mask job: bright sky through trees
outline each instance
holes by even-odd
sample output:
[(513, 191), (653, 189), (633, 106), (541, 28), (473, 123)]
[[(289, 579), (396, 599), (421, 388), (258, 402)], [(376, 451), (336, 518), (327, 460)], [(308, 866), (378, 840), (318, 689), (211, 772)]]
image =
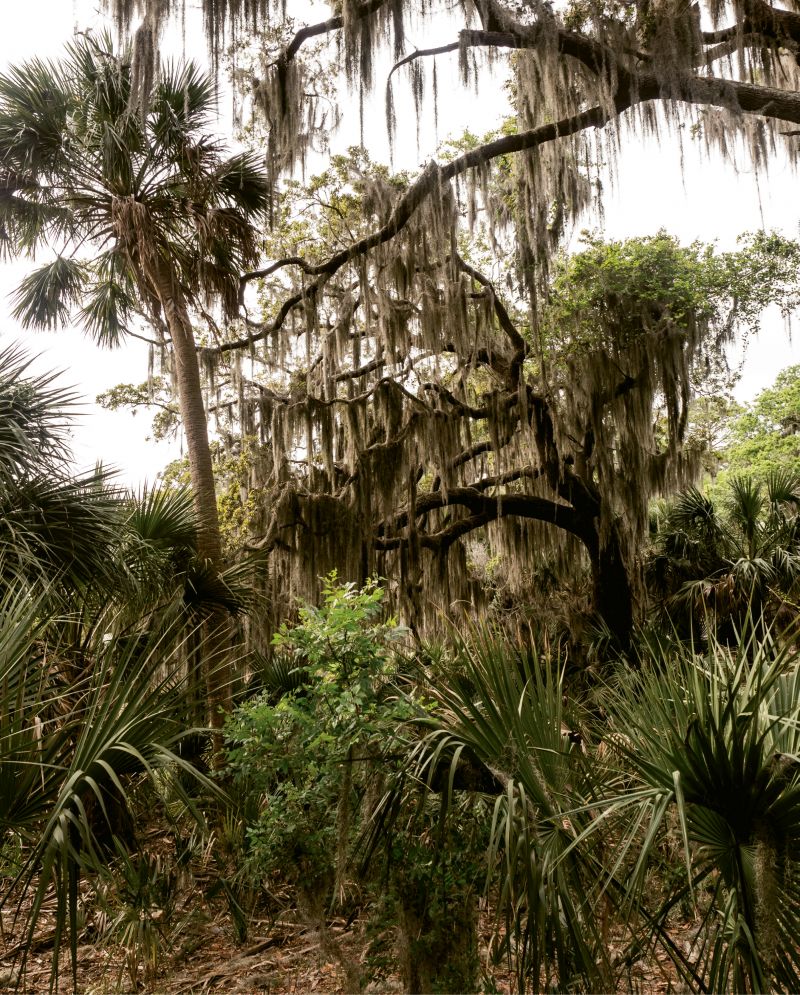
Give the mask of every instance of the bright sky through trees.
[[(794, 202), (795, 173), (779, 156), (769, 163), (769, 171), (757, 177), (743, 155), (741, 172), (705, 155), (699, 143), (684, 131), (679, 139), (626, 141), (615, 164), (616, 176), (607, 175), (603, 218), (586, 219), (587, 226), (601, 230), (610, 238), (651, 234), (663, 227), (683, 241), (716, 239), (723, 248), (733, 247), (738, 233), (760, 227), (777, 228), (789, 235), (798, 235), (798, 218), (785, 206)], [(0, 266), (0, 294), (4, 299), (0, 344), (21, 336), (30, 350), (42, 354), (39, 369), (65, 369), (65, 382), (73, 383), (85, 398), (85, 415), (75, 437), (76, 461), (85, 466), (98, 460), (118, 466), (126, 483), (151, 479), (176, 452), (176, 447), (147, 440), (149, 416), (99, 410), (93, 403), (95, 395), (120, 382), (140, 382), (146, 378), (147, 348), (136, 341), (116, 352), (100, 351), (76, 329), (49, 334), (21, 333), (8, 315), (7, 296), (26, 270), (25, 262)], [(456, 54), (438, 59), (440, 104), (436, 116), (429, 101), (418, 124), (402, 71), (395, 83), (398, 126), (394, 167), (413, 169), (436, 154), (438, 142), (468, 130), (477, 135), (499, 126), (504, 111), (501, 79), (495, 79), (488, 89), (483, 75), (480, 94), (464, 92), (459, 85)], [(74, 31), (99, 30), (108, 24), (91, 0), (37, 0), (8, 12), (0, 40), (0, 67), (32, 57), (57, 58)], [(759, 341), (751, 344), (738, 396), (744, 400), (770, 384), (779, 370), (799, 358), (779, 317), (768, 315)], [(165, 54), (204, 60), (205, 51), (198, 10), (189, 8), (185, 24), (174, 28), (164, 41)], [(364, 142), (375, 160), (387, 160), (388, 152), (381, 85), (365, 109)], [(340, 151), (359, 141), (358, 114), (354, 100), (349, 116), (331, 140), (331, 149)], [(451, 39), (450, 25), (443, 21), (441, 39), (428, 30), (424, 36), (410, 35), (410, 42), (422, 48)], [(290, 3), (290, 13), (301, 21), (308, 10), (313, 21), (322, 5)], [(230, 97), (222, 98), (222, 119), (230, 118)], [(324, 157), (311, 157), (311, 170), (322, 168)], [(389, 63), (377, 70), (376, 78), (387, 75)]]

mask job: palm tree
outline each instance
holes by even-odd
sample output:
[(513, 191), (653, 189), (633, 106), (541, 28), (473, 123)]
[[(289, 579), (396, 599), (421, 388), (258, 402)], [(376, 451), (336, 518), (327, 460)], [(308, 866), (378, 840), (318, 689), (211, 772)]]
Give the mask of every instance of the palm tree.
[[(196, 344), (190, 316), (191, 307), (217, 303), (228, 318), (238, 311), (239, 274), (253, 265), (257, 256), (256, 224), (266, 206), (268, 185), (254, 153), (231, 154), (207, 134), (214, 100), (214, 81), (191, 64), (157, 70), (151, 80), (133, 74), (128, 54), (116, 55), (109, 37), (83, 37), (68, 46), (65, 59), (59, 63), (28, 62), (0, 77), (0, 232), (7, 255), (29, 255), (44, 247), (55, 257), (29, 274), (17, 290), (15, 315), (26, 327), (54, 328), (74, 316), (101, 345), (116, 345), (126, 334), (135, 311), (142, 311), (168, 336), (186, 439), (198, 525), (197, 552), (215, 574), (222, 568), (222, 554), (214, 480)], [(212, 717), (226, 698), (222, 683), (213, 680), (208, 688)], [(224, 616), (209, 618), (210, 647), (219, 649)]]
[(680, 831), (686, 872), (656, 908), (639, 920), (644, 942), (655, 937), (679, 902), (691, 901), (699, 915), (688, 961), (677, 964), (695, 991), (797, 991), (800, 986), (800, 961), (796, 940), (800, 926), (798, 859), (800, 852), (800, 774), (796, 757), (800, 740), (800, 674), (791, 642), (774, 643), (771, 632), (749, 623), (734, 650), (723, 647), (711, 633), (707, 652), (702, 658), (683, 645), (664, 652), (651, 648), (638, 672), (628, 672), (604, 691), (602, 703), (607, 719), (606, 741), (612, 748), (602, 809), (608, 821), (618, 819), (617, 858), (622, 864), (624, 853), (635, 854), (635, 866), (626, 883), (631, 903), (643, 903), (648, 872), (658, 862), (666, 835)]
[[(60, 950), (68, 937), (74, 958), (78, 933), (77, 883), (80, 873), (95, 879), (108, 872), (108, 841), (129, 820), (131, 786), (148, 781), (161, 790), (168, 770), (180, 769), (216, 795), (217, 789), (185, 759), (198, 731), (186, 726), (187, 712), (198, 695), (193, 649), (198, 642), (198, 622), (215, 591), (198, 584), (191, 571), (197, 525), (189, 496), (181, 491), (154, 491), (129, 501), (98, 472), (72, 477), (66, 440), (72, 394), (54, 383), (54, 374), (33, 375), (28, 357), (16, 346), (0, 352), (0, 770), (0, 851), (11, 842), (19, 857), (15, 870), (7, 863), (0, 878), (0, 908), (25, 922), (26, 938), (16, 951), (23, 968), (45, 899), (56, 898), (53, 970), (57, 970)], [(179, 779), (173, 789), (191, 806)]]
[[(796, 940), (800, 926), (800, 763), (800, 675), (793, 647), (751, 626), (733, 652), (711, 636), (704, 658), (683, 644), (643, 646), (640, 667), (619, 669), (595, 694), (592, 710), (565, 704), (563, 670), (532, 654), (520, 654), (489, 632), (476, 630), (459, 641), (455, 677), (431, 689), (438, 706), (425, 721), (430, 730), (415, 751), (417, 781), (443, 790), (443, 809), (452, 804), (458, 766), (466, 758), (490, 772), (482, 787), (495, 801), (488, 858), (489, 880), (497, 879), (496, 906), (505, 919), (507, 952), (518, 970), (520, 991), (632, 988), (624, 970), (649, 950), (660, 948), (670, 957), (690, 991), (800, 991), (800, 960)], [(684, 950), (670, 934), (670, 916), (684, 902), (698, 912), (690, 951)], [(668, 853), (677, 855), (667, 876), (658, 871)], [(438, 772), (450, 762), (446, 793)], [(609, 942), (612, 934), (620, 956), (613, 956)]]
[(742, 628), (749, 612), (757, 622), (766, 609), (769, 615), (787, 606), (787, 599), (793, 595), (800, 575), (800, 480), (786, 470), (773, 470), (763, 481), (745, 476), (733, 477), (729, 482), (727, 492), (719, 507), (693, 487), (681, 495), (667, 511), (648, 570), (652, 586), (666, 599), (666, 604), (687, 608), (705, 620), (709, 618), (731, 637)]

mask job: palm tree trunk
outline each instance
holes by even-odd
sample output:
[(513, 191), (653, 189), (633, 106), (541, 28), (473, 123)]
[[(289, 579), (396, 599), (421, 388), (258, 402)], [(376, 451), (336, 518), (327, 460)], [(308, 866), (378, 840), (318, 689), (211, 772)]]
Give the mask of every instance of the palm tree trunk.
[(198, 537), (198, 554), (220, 571), (222, 565), (222, 550), (216, 498), (216, 490), (208, 434), (207, 419), (203, 400), (196, 346), (188, 314), (183, 304), (172, 297), (162, 301), (167, 325), (171, 334), (181, 416), (186, 437), (193, 494), (199, 522)]
[[(195, 508), (198, 518), (198, 556), (209, 564), (215, 573), (222, 570), (222, 545), (216, 498), (216, 492), (195, 339), (183, 294), (175, 277), (164, 264), (148, 276), (156, 291), (171, 338), (181, 417), (186, 437), (191, 481)], [(225, 714), (231, 710), (231, 670), (229, 657), (230, 621), (226, 612), (217, 610), (211, 612), (204, 622), (205, 633), (203, 654), (209, 724), (217, 731), (221, 728)], [(215, 734), (214, 752), (218, 757), (221, 747), (221, 737)]]

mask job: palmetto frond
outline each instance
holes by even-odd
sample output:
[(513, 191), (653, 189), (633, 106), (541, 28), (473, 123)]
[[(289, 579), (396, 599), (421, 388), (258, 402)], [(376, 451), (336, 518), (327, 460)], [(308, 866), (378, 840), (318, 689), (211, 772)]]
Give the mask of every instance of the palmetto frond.
[(520, 990), (538, 990), (541, 977), (554, 977), (560, 991), (579, 983), (591, 990), (611, 990), (614, 972), (603, 946), (595, 904), (607, 883), (591, 852), (577, 846), (588, 821), (583, 807), (595, 796), (595, 788), (579, 753), (568, 738), (560, 673), (540, 659), (513, 651), (489, 630), (477, 628), (458, 641), (458, 662), (454, 677), (432, 691), (440, 708), (429, 724), (433, 729), (416, 750), (416, 777), (428, 784), (436, 771), (449, 764), (451, 787), (460, 758), (466, 751), (492, 772), (505, 789), (495, 797), (488, 868), (499, 884), (499, 915), (505, 919), (507, 952), (516, 968)]
[(67, 412), (75, 405), (77, 398), (71, 389), (55, 385), (58, 374), (50, 373), (37, 375), (30, 372), (31, 358), (19, 345), (12, 345), (0, 351), (0, 487), (5, 487), (31, 475), (63, 470), (68, 454), (66, 444), (69, 422)]
[(120, 499), (117, 491), (98, 485), (97, 475), (93, 473), (77, 478), (29, 477), (3, 493), (0, 499), (0, 558), (7, 572), (0, 574), (0, 586), (5, 586), (24, 575), (30, 584), (108, 584), (114, 574), (109, 555), (119, 536)]
[[(489, 862), (497, 878), (500, 909), (505, 911), (520, 981), (539, 991), (542, 978), (554, 978), (559, 991), (582, 979), (591, 990), (615, 988), (614, 966), (603, 959), (602, 914), (613, 910), (619, 941), (640, 952), (661, 944), (684, 978), (700, 991), (796, 991), (800, 986), (800, 964), (795, 937), (800, 934), (800, 671), (789, 649), (775, 644), (763, 628), (747, 630), (733, 654), (711, 637), (705, 658), (676, 641), (646, 645), (639, 669), (618, 672), (600, 694), (603, 721), (595, 725), (586, 714), (581, 720), (583, 748), (571, 745), (558, 672), (534, 658), (522, 657), (497, 640), (467, 636), (459, 658), (459, 677), (433, 692), (440, 707), (426, 723), (433, 729), (416, 751), (416, 775), (427, 784), (449, 762), (448, 793), (452, 792), (459, 762), (466, 753), (487, 767), (497, 785)], [(697, 903), (697, 937), (690, 956), (675, 946), (664, 926), (679, 900)], [(685, 870), (661, 896), (647, 891), (667, 840), (682, 851)]]
[(673, 605), (700, 615), (727, 627), (730, 639), (743, 624), (749, 609), (758, 612), (771, 601), (773, 606), (792, 592), (800, 574), (800, 517), (797, 513), (800, 482), (786, 471), (776, 471), (763, 481), (741, 476), (730, 481), (730, 492), (719, 508), (694, 488), (680, 496), (669, 510), (657, 538), (658, 555), (652, 558), (647, 572), (655, 587), (660, 581), (667, 606)]
[[(189, 733), (182, 722), (189, 679), (181, 647), (182, 625), (132, 639), (97, 630), (83, 648), (88, 665), (79, 681), (65, 681), (59, 673), (59, 640), (41, 624), (41, 605), (29, 598), (7, 595), (0, 603), (0, 774), (0, 834), (14, 833), (22, 848), (23, 864), (15, 880), (1, 885), (0, 907), (16, 902), (16, 914), (25, 918), (29, 939), (33, 936), (45, 897), (54, 891), (56, 900), (53, 970), (57, 971), (59, 954), (68, 939), (75, 965), (77, 934), (77, 876), (103, 874), (107, 863), (101, 840), (110, 840), (116, 831), (114, 812), (128, 807), (131, 778), (150, 780), (156, 791), (165, 768), (183, 768), (214, 794), (220, 790), (181, 758), (177, 745)], [(172, 787), (200, 820), (179, 780)]]
[(216, 89), (213, 78), (199, 69), (194, 63), (165, 66), (155, 84), (150, 101), (148, 124), (157, 146), (168, 155), (174, 156), (188, 150), (188, 140), (208, 126), (216, 100)]
[(27, 275), (14, 294), (14, 308), (11, 314), (26, 328), (54, 330), (67, 324), (72, 310), (81, 300), (87, 280), (87, 269), (80, 262), (58, 255), (55, 260), (38, 268)]
[(720, 532), (720, 525), (715, 507), (711, 501), (707, 498), (695, 487), (691, 487), (681, 494), (669, 510), (666, 519), (670, 527), (712, 536)]
[(104, 256), (94, 267), (94, 274), (82, 301), (82, 306), (77, 315), (79, 322), (99, 345), (111, 348), (119, 345), (126, 334), (136, 303), (135, 289), (129, 274), (117, 264), (118, 259), (115, 253), (110, 260)]
[(179, 548), (193, 553), (196, 548), (197, 518), (193, 506), (191, 493), (187, 490), (161, 487), (142, 490), (132, 503), (131, 511), (126, 523), (126, 528), (139, 539), (158, 551), (173, 551)]
[[(704, 911), (693, 970), (708, 990), (765, 990), (777, 983), (779, 990), (796, 990), (800, 981), (794, 938), (800, 926), (797, 877), (800, 840), (800, 767), (775, 761), (796, 746), (800, 701), (788, 692), (797, 685), (797, 668), (786, 650), (773, 645), (770, 638), (749, 629), (733, 654), (711, 639), (705, 660), (675, 648), (654, 667), (649, 661), (610, 691), (603, 701), (630, 781), (626, 809), (630, 820), (645, 802), (636, 798), (637, 789), (654, 792), (677, 815), (695, 888), (705, 881), (711, 882), (711, 906)], [(638, 859), (643, 871), (655, 854), (659, 833), (649, 834)], [(664, 905), (664, 916), (675, 900), (673, 895)]]
[(768, 501), (773, 508), (778, 508), (782, 505), (788, 505), (796, 510), (800, 502), (800, 478), (787, 469), (774, 468), (769, 471), (765, 481)]
[(229, 206), (248, 216), (263, 209), (269, 190), (260, 157), (254, 152), (249, 151), (234, 155), (220, 162), (213, 173), (213, 183), (220, 196), (226, 200)]
[(30, 359), (19, 347), (13, 346), (0, 353), (0, 589), (9, 590), (19, 585), (35, 588), (82, 585), (109, 580), (109, 551), (118, 540), (120, 495), (108, 486), (108, 475), (95, 471), (80, 477), (70, 476), (66, 443), (68, 420), (65, 412), (76, 400), (70, 391), (53, 385), (55, 374), (34, 375), (29, 372)]
[(730, 481), (729, 494), (727, 502), (727, 510), (732, 521), (741, 531), (748, 543), (755, 543), (762, 513), (765, 509), (766, 499), (761, 483), (753, 478), (745, 476), (736, 476)]
[(0, 163), (4, 174), (12, 173), (29, 179), (27, 185), (38, 182), (38, 178), (58, 169), (70, 115), (74, 108), (74, 100), (62, 72), (56, 65), (38, 60), (32, 61), (13, 67), (0, 77)]

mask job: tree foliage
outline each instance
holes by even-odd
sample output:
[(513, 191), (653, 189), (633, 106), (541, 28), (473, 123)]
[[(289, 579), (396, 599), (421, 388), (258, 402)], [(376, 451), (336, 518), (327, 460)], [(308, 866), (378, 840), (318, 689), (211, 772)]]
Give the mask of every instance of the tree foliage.
[(766, 478), (770, 472), (785, 470), (793, 474), (800, 472), (800, 369), (795, 366), (783, 370), (777, 377), (773, 386), (762, 391), (732, 423), (730, 443), (722, 453), (722, 481), (730, 475), (748, 473), (758, 478)]
[[(624, 644), (629, 637), (637, 588), (635, 558), (651, 493), (689, 480), (694, 455), (682, 451), (694, 373), (736, 327), (752, 328), (769, 301), (792, 310), (797, 248), (780, 236), (756, 235), (739, 252), (717, 256), (659, 241), (582, 251), (579, 262), (550, 270), (563, 232), (595, 195), (600, 162), (613, 156), (627, 123), (648, 134), (683, 121), (681, 107), (698, 108), (691, 127), (711, 148), (731, 149), (731, 132), (744, 135), (757, 165), (776, 141), (773, 119), (800, 120), (792, 73), (783, 54), (799, 31), (793, 15), (757, 2), (740, 11), (709, 9), (713, 30), (680, 7), (572, 5), (562, 12), (542, 4), (459, 3), (451, 13), (458, 39), (435, 49), (406, 51), (409, 17), (434, 18), (438, 5), (347, 1), (318, 23), (299, 27), (269, 3), (206, 5), (210, 33), (216, 44), (224, 31), (265, 27), (259, 73), (251, 80), (255, 111), (263, 119), (273, 191), (273, 226), (264, 243), (271, 262), (242, 276), (245, 334), (232, 332), (203, 356), (231, 373), (229, 398), (243, 435), (261, 434), (274, 450), (272, 503), (265, 511), (261, 543), (265, 549), (293, 550), (318, 575), (335, 566), (362, 580), (375, 568), (394, 579), (420, 625), (426, 612), (415, 593), (425, 588), (441, 606), (476, 596), (475, 588), (452, 580), (466, 575), (462, 539), (481, 528), (496, 549), (531, 550), (556, 562), (576, 560), (568, 543), (584, 545), (592, 566), (595, 608)], [(465, 82), (479, 84), (485, 58), (508, 58), (513, 117), (495, 137), (458, 143), (412, 179), (371, 165), (362, 150), (337, 161), (304, 192), (287, 177), (304, 159), (332, 97), (319, 72), (325, 56), (336, 53), (347, 84), (365, 98), (374, 84), (377, 53), (386, 45), (394, 54), (387, 92), (387, 127), (393, 129), (393, 88), (407, 75), (418, 111), (426, 98), (425, 66), (457, 53)], [(126, 3), (115, 8), (123, 23), (143, 10), (139, 71), (148, 65), (161, 6)], [(567, 547), (552, 541), (543, 521), (567, 534)], [(660, 437), (652, 429), (654, 409), (664, 401)], [(532, 565), (521, 556), (513, 569), (527, 573)]]

